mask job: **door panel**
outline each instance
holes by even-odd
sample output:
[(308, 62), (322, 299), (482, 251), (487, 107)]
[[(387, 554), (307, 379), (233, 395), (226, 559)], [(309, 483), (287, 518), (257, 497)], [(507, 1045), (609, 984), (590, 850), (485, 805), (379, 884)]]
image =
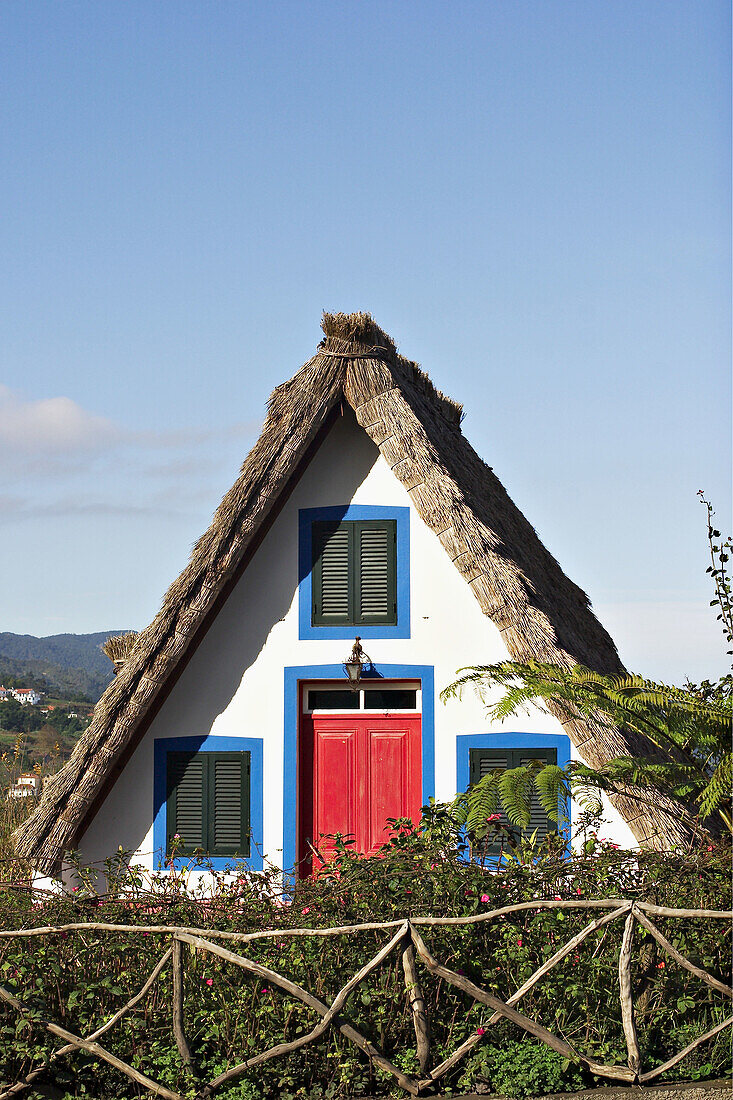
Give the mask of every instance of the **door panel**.
[(333, 842), (320, 835), (337, 833), (353, 835), (356, 850), (371, 855), (387, 840), (387, 818), (411, 817), (417, 824), (422, 801), (421, 716), (365, 714), (357, 715), (306, 714), (302, 717), (300, 778), (301, 784), (301, 811), (300, 816), (301, 858), (310, 853), (303, 838), (308, 837), (326, 859), (333, 855)]
[(382, 731), (371, 728), (367, 730), (369, 755), (369, 775), (371, 787), (367, 819), (367, 834), (365, 838), (365, 847), (370, 853), (386, 841), (384, 828), (388, 818), (409, 816), (407, 773), (409, 765), (408, 756), (409, 747), (407, 731)]
[[(325, 729), (316, 729), (314, 740), (315, 757), (314, 762), (314, 823), (318, 823), (313, 833), (313, 842), (324, 856), (333, 852), (333, 840), (320, 841), (320, 835), (340, 833), (345, 836), (356, 833), (355, 796), (357, 741), (358, 737), (356, 728), (342, 727), (340, 722)], [(338, 777), (338, 782), (334, 782), (334, 777)]]

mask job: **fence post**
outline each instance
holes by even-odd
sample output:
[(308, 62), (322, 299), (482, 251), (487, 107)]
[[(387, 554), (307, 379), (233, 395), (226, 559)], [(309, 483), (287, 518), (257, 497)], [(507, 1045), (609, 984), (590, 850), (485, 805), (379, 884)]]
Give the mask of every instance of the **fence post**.
[(192, 1071), (193, 1065), (193, 1059), (185, 1033), (184, 1022), (184, 984), (183, 961), (183, 943), (174, 935), (172, 943), (172, 962), (173, 984), (172, 1011), (172, 1024), (176, 1045), (180, 1056), (185, 1065)]
[(416, 1039), (417, 1057), (421, 1073), (426, 1073), (428, 1069), (430, 1053), (430, 1033), (429, 1020), (421, 987), (418, 981), (415, 954), (410, 932), (409, 926), (405, 936), (402, 957), (402, 964), (404, 972), (406, 988), (411, 1009)]
[(628, 1065), (637, 1077), (641, 1071), (641, 1063), (634, 1014), (631, 968), (631, 954), (633, 942), (635, 917), (633, 907), (625, 921), (624, 929), (619, 957), (619, 985), (620, 1001), (623, 1027), (628, 1051)]

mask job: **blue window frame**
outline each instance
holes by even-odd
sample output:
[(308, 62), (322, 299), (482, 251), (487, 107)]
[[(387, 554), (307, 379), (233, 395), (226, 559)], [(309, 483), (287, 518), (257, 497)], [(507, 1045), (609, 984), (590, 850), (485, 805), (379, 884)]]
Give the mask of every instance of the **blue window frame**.
[[(526, 750), (555, 749), (557, 756), (557, 765), (564, 769), (570, 761), (570, 739), (566, 734), (515, 733), (492, 733), (459, 735), (456, 739), (457, 747), (457, 791), (463, 792), (468, 789), (470, 782), (470, 764), (471, 750), (480, 749), (490, 749), (507, 751), (518, 750)], [(570, 825), (571, 805), (567, 809), (567, 819), (561, 831), (569, 847), (570, 841)]]
[[(353, 638), (357, 633), (362, 639), (381, 638), (410, 638), (410, 550), (409, 546), (410, 512), (409, 507), (387, 507), (363, 505), (300, 509), (299, 516), (299, 638), (304, 639), (326, 639)], [(312, 586), (313, 546), (313, 523), (361, 522), (390, 519), (396, 523), (396, 600), (397, 606), (396, 623), (386, 624), (338, 625), (314, 626), (312, 622), (313, 593)]]
[[(195, 753), (250, 752), (250, 828), (251, 832), (250, 853), (249, 857), (213, 856), (204, 857), (205, 864), (209, 864), (216, 870), (223, 870), (234, 862), (246, 863), (251, 869), (261, 870), (263, 866), (262, 848), (263, 840), (263, 739), (205, 735), (158, 739), (154, 740), (154, 823), (153, 828), (155, 859), (157, 864), (162, 865), (166, 862), (166, 822), (167, 800), (166, 779), (168, 768), (168, 753)], [(174, 861), (174, 868), (179, 869), (191, 862), (191, 856), (179, 856)]]

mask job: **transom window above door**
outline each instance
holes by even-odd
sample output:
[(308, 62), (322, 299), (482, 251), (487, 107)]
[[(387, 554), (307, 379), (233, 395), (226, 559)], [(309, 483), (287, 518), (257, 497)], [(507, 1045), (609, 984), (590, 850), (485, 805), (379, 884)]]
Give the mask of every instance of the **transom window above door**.
[(350, 506), (300, 510), (299, 591), (300, 638), (353, 637), (356, 633), (365, 639), (383, 637), (409, 637), (409, 507)]
[(319, 684), (305, 687), (303, 694), (303, 708), (305, 713), (361, 711), (369, 712), (388, 713), (406, 712), (413, 713), (421, 711), (421, 693), (419, 683), (395, 684), (385, 684), (378, 681), (372, 683), (362, 682), (358, 690), (339, 684)]

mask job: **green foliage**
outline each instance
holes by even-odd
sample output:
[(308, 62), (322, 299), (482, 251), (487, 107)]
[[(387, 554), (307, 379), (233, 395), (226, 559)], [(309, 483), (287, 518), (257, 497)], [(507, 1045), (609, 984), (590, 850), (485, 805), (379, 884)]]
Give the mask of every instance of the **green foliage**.
[[(529, 820), (529, 799), (533, 783), (547, 812), (557, 821), (559, 808), (571, 793), (588, 799), (591, 788), (612, 792), (631, 784), (647, 791), (663, 790), (682, 800), (697, 802), (702, 821), (716, 813), (729, 832), (731, 828), (731, 696), (702, 697), (698, 690), (658, 684), (633, 675), (605, 676), (579, 665), (569, 668), (535, 661), (507, 662), (469, 668), (441, 694), (444, 700), (459, 695), (468, 685), (476, 689), (485, 702), (490, 718), (500, 721), (532, 705), (545, 712), (549, 701), (570, 719), (603, 717), (614, 725), (642, 736), (660, 751), (660, 759), (620, 756), (596, 770), (572, 761), (564, 770), (552, 765), (535, 765), (485, 777), (458, 804), (470, 828), (476, 831), (501, 801), (511, 822), (522, 824)], [(488, 701), (488, 691), (499, 686), (503, 692), (499, 699)]]
[[(378, 859), (359, 856), (347, 838), (338, 838), (336, 861), (283, 896), (275, 872), (252, 873), (240, 865), (230, 875), (216, 874), (213, 893), (197, 893), (187, 871), (163, 872), (151, 881), (121, 852), (98, 868), (76, 866), (74, 894), (54, 897), (0, 891), (3, 928), (82, 922), (165, 924), (236, 931), (274, 930), (273, 938), (230, 947), (296, 981), (326, 1001), (386, 942), (390, 932), (367, 931), (322, 938), (288, 937), (288, 928), (338, 926), (418, 915), (468, 916), (539, 897), (584, 898), (627, 897), (666, 905), (718, 909), (731, 905), (727, 853), (711, 849), (691, 857), (619, 852), (597, 840), (593, 856), (568, 860), (558, 851), (518, 851), (494, 873), (467, 858), (462, 834), (445, 806), (426, 807), (422, 828), (397, 820)], [(90, 1033), (139, 990), (167, 945), (168, 937), (152, 932), (134, 937), (88, 929), (29, 940), (0, 940), (0, 982), (28, 1007), (34, 1018), (26, 1023), (11, 1011), (0, 1011), (0, 1081), (13, 1081), (41, 1063), (59, 1043), (33, 1022), (45, 1015), (79, 1033)], [(300, 1002), (212, 955), (185, 949), (186, 1028), (201, 1074), (208, 1079), (236, 1062), (311, 1029), (317, 1016)], [(464, 1040), (483, 1028), (482, 1040), (444, 1082), (452, 1092), (487, 1085), (521, 1096), (522, 1079), (533, 1082), (532, 1091), (594, 1084), (592, 1075), (575, 1065), (568, 1065), (507, 1022), (488, 1026), (489, 1010), (418, 968), (431, 1022), (435, 1062), (447, 1057)], [(518, 1008), (587, 1054), (617, 1061), (626, 1057), (618, 1001), (618, 957), (623, 921), (595, 932), (524, 997)], [(426, 928), (423, 935), (433, 955), (504, 1000), (590, 919), (587, 910), (524, 910), (484, 923)], [(639, 928), (633, 954), (639, 1035), (647, 1066), (658, 1065), (725, 1016), (725, 1000), (662, 954), (654, 941)], [(395, 1085), (342, 1036), (330, 1030), (319, 1042), (251, 1070), (243, 1080), (221, 1090), (222, 1100), (286, 1097), (329, 1098), (396, 1095)], [(170, 1025), (171, 972), (166, 968), (146, 998), (103, 1038), (107, 1049), (187, 1096), (192, 1088), (176, 1052)], [(351, 995), (344, 1014), (406, 1072), (417, 1073), (414, 1035), (398, 951)], [(44, 1079), (72, 1097), (126, 1100), (139, 1094), (116, 1070), (76, 1054), (53, 1064)], [(721, 978), (728, 972), (730, 929), (720, 921), (660, 920), (661, 929), (682, 953)], [(724, 1074), (729, 1056), (724, 1032), (720, 1040), (707, 1043), (682, 1063), (679, 1077)]]
[(14, 733), (27, 732), (39, 729), (43, 723), (44, 717), (38, 708), (28, 705), (22, 706), (14, 697), (0, 703), (0, 728)]
[(728, 654), (733, 656), (733, 593), (727, 564), (733, 551), (733, 540), (729, 537), (723, 541), (720, 531), (714, 525), (713, 518), (715, 514), (710, 503), (705, 497), (703, 489), (697, 492), (707, 511), (707, 533), (711, 562), (705, 572), (710, 575), (715, 587), (715, 596), (710, 602), (710, 606), (719, 609), (716, 618), (721, 624), (725, 639), (729, 647)]
[[(716, 682), (671, 687), (633, 674), (603, 675), (579, 664), (569, 668), (550, 663), (507, 661), (461, 669), (459, 677), (442, 692), (443, 701), (459, 696), (469, 686), (479, 694), (491, 719), (499, 722), (533, 707), (546, 712), (548, 704), (566, 720), (601, 720), (650, 746), (648, 756), (618, 756), (596, 770), (574, 762), (564, 769), (536, 764), (501, 775), (492, 773), (456, 801), (456, 812), (474, 835), (485, 835), (488, 818), (501, 803), (511, 823), (524, 826), (529, 819), (529, 799), (534, 786), (544, 809), (557, 822), (569, 797), (598, 804), (598, 791), (628, 793), (629, 784), (637, 797), (653, 799), (659, 789), (688, 805), (696, 805), (700, 821), (707, 822), (715, 816), (717, 826), (733, 833), (731, 726), (733, 714), (733, 678), (729, 675)], [(732, 544), (730, 539), (720, 543), (720, 532), (713, 527), (711, 505), (699, 494), (708, 511), (708, 536), (715, 593), (711, 606), (716, 606), (726, 642), (733, 646), (733, 610), (727, 565)]]
[(483, 1047), (472, 1059), (458, 1083), (461, 1089), (474, 1089), (478, 1086), (489, 1085), (492, 1091), (513, 1098), (542, 1095), (553, 1092), (572, 1092), (583, 1088), (588, 1082), (578, 1067), (545, 1045), (527, 1039), (518, 1041), (510, 1041), (501, 1047), (491, 1046)]

